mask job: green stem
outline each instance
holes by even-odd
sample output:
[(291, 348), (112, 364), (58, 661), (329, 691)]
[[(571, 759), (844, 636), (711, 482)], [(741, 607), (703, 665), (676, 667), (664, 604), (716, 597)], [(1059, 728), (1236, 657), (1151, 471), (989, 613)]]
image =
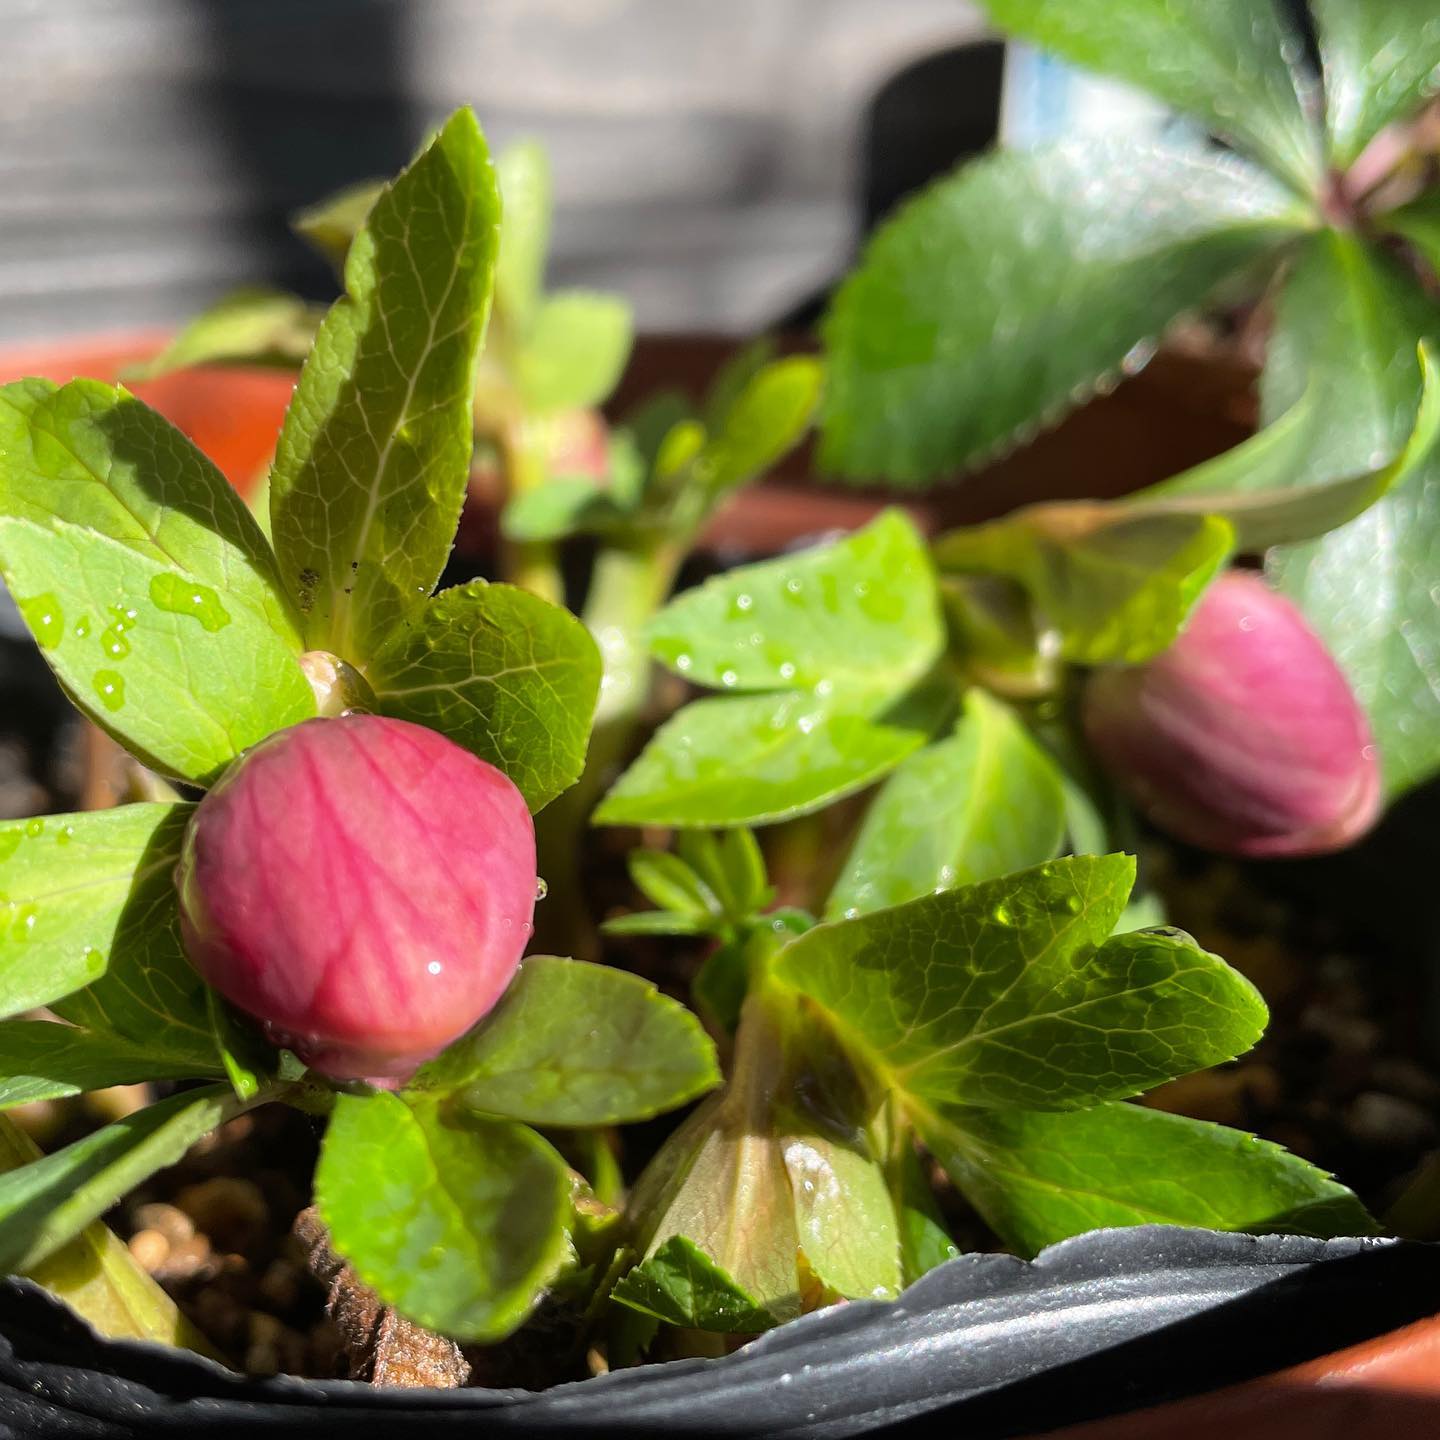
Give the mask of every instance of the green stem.
[[(600, 647), (603, 665), (601, 686), (585, 769), (578, 783), (543, 812), (536, 827), (541, 871), (552, 892), (569, 897), (583, 895), (581, 849), (588, 818), (626, 754), (649, 694), (651, 667), (643, 629), (670, 592), (687, 547), (683, 540), (647, 536), (600, 550), (582, 617)], [(536, 918), (543, 929), (542, 941), (558, 953), (593, 958), (599, 943), (583, 904), (570, 903), (563, 912), (542, 913)]]
[[(547, 476), (548, 427), (543, 419), (519, 417), (501, 430), (500, 448), (505, 472), (505, 494), (511, 498), (527, 493), (545, 483)], [(564, 605), (564, 585), (555, 544), (545, 541), (504, 541), (501, 552), (501, 570), (506, 580), (557, 605)]]

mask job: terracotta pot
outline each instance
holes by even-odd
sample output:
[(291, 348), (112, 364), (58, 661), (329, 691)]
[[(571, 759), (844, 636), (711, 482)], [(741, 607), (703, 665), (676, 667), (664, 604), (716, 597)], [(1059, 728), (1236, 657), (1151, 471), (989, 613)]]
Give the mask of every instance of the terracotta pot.
[(1439, 1314), (1315, 1360), (1252, 1381), (1164, 1406), (1145, 1409), (1114, 1418), (1046, 1432), (1043, 1440), (1212, 1440), (1398, 1440), (1440, 1433), (1440, 1318)]
[[(170, 420), (215, 462), (242, 495), (250, 496), (268, 465), (294, 382), (292, 373), (271, 369), (205, 367), (172, 373), (150, 381), (124, 382), (135, 395)], [(128, 368), (157, 353), (168, 337), (164, 332), (152, 331), (84, 338), (45, 345), (9, 347), (0, 351), (0, 384), (27, 376), (38, 376), (62, 383), (81, 376), (115, 383)]]
[[(1021, 451), (906, 504), (927, 532), (993, 517), (1031, 500), (1123, 495), (1236, 445), (1253, 428), (1253, 369), (1227, 353), (1163, 351), (1145, 371), (1081, 409)], [(135, 394), (170, 419), (206, 452), (244, 495), (251, 493), (268, 462), (293, 386), (292, 373), (269, 369), (203, 367), (129, 385)], [(813, 535), (862, 524), (897, 496), (885, 490), (813, 483), (810, 450), (804, 446), (764, 483), (743, 492), (713, 519), (702, 542), (710, 550), (755, 555), (783, 549)], [(0, 350), (0, 382), (35, 374), (61, 382), (82, 375), (114, 382), (127, 368), (156, 353), (168, 336), (153, 330)], [(735, 349), (733, 340), (695, 336), (643, 337), (609, 410), (618, 417), (655, 390), (678, 387), (699, 396)], [(495, 532), (490, 516), (470, 514), (462, 530), (462, 554), (479, 555)], [(804, 348), (797, 339), (784, 348)]]

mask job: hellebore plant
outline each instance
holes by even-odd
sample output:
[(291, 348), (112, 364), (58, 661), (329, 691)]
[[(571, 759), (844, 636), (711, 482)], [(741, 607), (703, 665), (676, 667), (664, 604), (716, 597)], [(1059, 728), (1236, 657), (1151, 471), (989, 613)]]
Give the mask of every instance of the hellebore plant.
[[(1137, 883), (1128, 800), (1181, 837), (1236, 854), (1308, 853), (1346, 843), (1440, 761), (1420, 596), (1440, 592), (1434, 568), (1440, 392), (1430, 357), (1436, 307), (1377, 236), (1407, 235), (1406, 265), (1433, 259), (1433, 195), (1388, 208), (1408, 174), (1387, 130), (1395, 174), (1361, 188), (1354, 163), (1370, 139), (1420, 101), (1440, 26), (1403, 28), (1407, 6), (1317, 7), (1328, 86), (1323, 121), (1289, 38), (1242, 0), (1137, 5), (1119, 29), (1107, 4), (992, 3), (997, 18), (1076, 61), (1125, 74), (1215, 122), (1263, 163), (1111, 144), (990, 158), (933, 188), (886, 226), (832, 305), (821, 362), (747, 350), (698, 409), (664, 396), (612, 431), (594, 417), (629, 343), (608, 301), (542, 293), (547, 210), (542, 156), (524, 147), (493, 168), (470, 112), (454, 115), (393, 185), (338, 196), (302, 224), (343, 266), (345, 294), (321, 321), (285, 297), (238, 299), (196, 322), (166, 360), (305, 356), (269, 480), (266, 531), (186, 440), (121, 389), (27, 381), (0, 390), (0, 571), (66, 692), (176, 798), (0, 826), (0, 1105), (144, 1079), (169, 1087), (153, 1105), (40, 1159), (11, 1145), (0, 1181), (0, 1262), (93, 1309), (54, 1269), (120, 1196), (230, 1116), (276, 1101), (325, 1120), (314, 1198), (336, 1252), (387, 1307), (457, 1341), (493, 1343), (533, 1320), (620, 1365), (646, 1354), (708, 1353), (825, 1303), (890, 1297), (957, 1251), (932, 1182), (937, 1169), (999, 1239), (1022, 1255), (1094, 1227), (1156, 1223), (1336, 1236), (1378, 1228), (1344, 1185), (1265, 1139), (1128, 1101), (1252, 1047), (1268, 1019), (1254, 986), (1176, 929)], [(1016, 440), (1138, 357), (1160, 327), (1228, 282), (1282, 276), (1264, 398), (1273, 423), (1228, 455), (1125, 501), (1044, 504), (927, 540), (899, 507), (844, 537), (669, 593), (705, 519), (800, 440), (819, 405), (821, 455), (840, 473), (913, 485)], [(782, 824), (876, 787), (824, 890), (782, 910), (754, 827)], [(473, 470), (502, 477), (507, 583), (436, 587)], [(587, 924), (585, 824), (677, 831), (628, 857), (648, 909)], [(634, 936), (707, 947), (689, 988), (704, 1021), (621, 966)], [(641, 1166), (612, 1129), (699, 1101)], [(652, 662), (703, 691), (644, 735)], [(547, 912), (611, 965), (524, 952)], [(578, 618), (560, 606), (565, 543), (582, 535), (594, 554)], [(1286, 599), (1231, 563), (1261, 556)], [(147, 1330), (197, 1344), (157, 1309)], [(1371, 648), (1343, 643), (1348, 614)], [(1337, 588), (1339, 556), (1361, 579)]]

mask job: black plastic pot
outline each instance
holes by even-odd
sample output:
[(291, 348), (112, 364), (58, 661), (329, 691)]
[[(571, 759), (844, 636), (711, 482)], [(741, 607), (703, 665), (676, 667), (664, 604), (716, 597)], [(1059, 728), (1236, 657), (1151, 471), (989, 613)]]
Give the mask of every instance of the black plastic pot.
[(1001, 1255), (965, 1255), (930, 1274), (894, 1303), (862, 1302), (802, 1318), (725, 1359), (649, 1366), (539, 1393), (512, 1391), (383, 1391), (352, 1383), (244, 1379), (197, 1357), (145, 1344), (105, 1342), (29, 1282), (10, 1280), (0, 1287), (0, 1434), (29, 1437), (242, 1436), (343, 1436), (345, 1440), (420, 1440), (429, 1436), (567, 1437), (632, 1436), (822, 1437), (951, 1433), (973, 1440), (1030, 1434), (1232, 1384), (1394, 1329), (1440, 1309), (1440, 1247), (1388, 1241), (1251, 1237), (1160, 1227), (1095, 1232), (1054, 1247), (1029, 1264)]

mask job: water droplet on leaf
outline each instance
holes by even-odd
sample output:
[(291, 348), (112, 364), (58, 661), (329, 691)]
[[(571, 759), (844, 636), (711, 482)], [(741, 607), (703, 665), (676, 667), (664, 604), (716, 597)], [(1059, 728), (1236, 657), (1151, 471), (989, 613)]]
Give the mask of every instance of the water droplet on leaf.
[(64, 630), (64, 616), (55, 595), (49, 592), (27, 599), (17, 600), (17, 604), (27, 625), (41, 648), (51, 648), (61, 642)]
[(217, 632), (229, 623), (231, 618), (213, 589), (172, 573), (162, 573), (152, 577), (149, 588), (151, 601), (160, 609), (172, 613), (186, 615), (197, 620), (207, 632)]
[(118, 672), (103, 669), (96, 672), (93, 678), (93, 685), (102, 705), (111, 712), (120, 710), (124, 704), (124, 679)]

